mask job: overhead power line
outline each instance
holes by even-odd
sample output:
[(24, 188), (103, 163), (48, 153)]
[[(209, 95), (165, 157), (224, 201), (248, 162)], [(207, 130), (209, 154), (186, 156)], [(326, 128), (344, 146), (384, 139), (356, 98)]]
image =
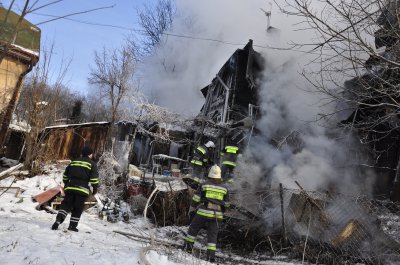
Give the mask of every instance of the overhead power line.
[[(163, 32), (162, 35), (180, 38), (205, 41), (215, 42), (227, 45), (238, 46), (245, 46), (247, 43), (238, 43), (217, 39), (207, 37), (193, 36), (189, 35), (179, 34), (168, 32)], [(145, 33), (145, 30), (136, 28), (120, 26), (118, 25), (108, 24), (93, 22), (65, 17), (61, 17), (63, 19), (83, 24), (96, 26), (116, 28), (118, 29), (137, 32), (141, 33)], [(261, 45), (253, 44), (253, 46), (264, 49), (285, 50), (292, 50), (291, 48), (275, 47), (267, 45)], [(41, 13), (35, 13), (31, 13), (36, 15), (49, 17), (60, 18), (59, 16)]]

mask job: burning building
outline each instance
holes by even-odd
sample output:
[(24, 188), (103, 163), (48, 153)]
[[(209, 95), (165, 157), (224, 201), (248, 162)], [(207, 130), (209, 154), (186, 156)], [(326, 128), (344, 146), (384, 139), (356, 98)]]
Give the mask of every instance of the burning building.
[(263, 59), (261, 55), (253, 49), (253, 42), (251, 39), (243, 49), (237, 49), (221, 68), (209, 85), (200, 90), (206, 99), (197, 118), (196, 124), (199, 129), (196, 136), (198, 140), (203, 135), (216, 141), (216, 144), (222, 149), (225, 144), (233, 143), (238, 144), (245, 144), (248, 140), (249, 134), (249, 130), (243, 130), (243, 125), (248, 125), (252, 126), (252, 122), (257, 118), (258, 108), (258, 91), (257, 76), (261, 72), (263, 65)]

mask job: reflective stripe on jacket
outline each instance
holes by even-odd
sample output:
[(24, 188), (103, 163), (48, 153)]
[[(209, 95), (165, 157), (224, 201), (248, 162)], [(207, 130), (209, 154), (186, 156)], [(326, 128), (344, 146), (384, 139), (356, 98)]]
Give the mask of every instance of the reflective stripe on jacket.
[(235, 146), (225, 146), (224, 151), (225, 152), (221, 152), (221, 163), (222, 165), (226, 165), (234, 167), (236, 167), (237, 164), (236, 163), (237, 157), (239, 156), (238, 152), (239, 148)]
[(230, 206), (229, 201), (229, 194), (228, 190), (222, 183), (211, 180), (207, 180), (205, 183), (201, 184), (195, 193), (192, 198), (191, 206), (198, 207), (196, 214), (212, 219), (222, 219), (224, 210)]
[(99, 183), (99, 179), (97, 167), (96, 163), (87, 157), (82, 157), (82, 158), (74, 160), (67, 166), (63, 175), (63, 181), (65, 185), (64, 191), (67, 191), (83, 193), (83, 194), (88, 195), (90, 194), (89, 187), (89, 182), (96, 190)]
[(205, 166), (205, 162), (206, 164), (208, 161), (208, 148), (202, 144), (195, 149), (193, 151), (193, 156), (190, 162), (195, 165), (200, 166)]

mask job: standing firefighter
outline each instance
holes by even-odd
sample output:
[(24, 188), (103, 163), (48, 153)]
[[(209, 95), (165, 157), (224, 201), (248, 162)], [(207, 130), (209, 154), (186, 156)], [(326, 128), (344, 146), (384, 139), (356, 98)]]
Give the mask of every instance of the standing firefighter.
[(227, 145), (221, 153), (221, 165), (222, 177), (224, 182), (228, 182), (232, 180), (233, 176), (233, 170), (235, 169), (236, 165), (236, 161), (239, 156), (240, 156), (238, 152), (239, 148), (237, 146), (231, 145)]
[(93, 195), (96, 194), (99, 182), (97, 167), (96, 163), (91, 160), (93, 156), (93, 150), (89, 147), (85, 146), (82, 150), (82, 157), (76, 160), (72, 160), (65, 170), (63, 177), (65, 197), (60, 206), (60, 209), (56, 217), (56, 221), (52, 226), (52, 230), (57, 230), (59, 225), (65, 220), (69, 212), (71, 212), (70, 223), (68, 229), (73, 231), (78, 232), (77, 226), (84, 208), (84, 204), (90, 193), (89, 184), (90, 183), (93, 189)]
[(222, 220), (225, 209), (230, 206), (229, 201), (229, 196), (227, 188), (221, 183), (221, 170), (219, 166), (215, 165), (211, 167), (208, 175), (208, 179), (203, 183), (202, 183), (193, 196), (190, 209), (190, 212), (197, 210), (189, 227), (188, 235), (185, 239), (185, 243), (184, 248), (189, 251), (192, 251), (195, 239), (200, 229), (205, 228), (207, 231), (207, 258), (210, 262), (214, 262), (219, 224)]
[(193, 152), (193, 156), (190, 162), (193, 168), (192, 179), (193, 180), (200, 183), (204, 178), (204, 174), (210, 162), (209, 160), (210, 152), (209, 148), (215, 148), (215, 144), (211, 141), (208, 141), (206, 144), (198, 146)]

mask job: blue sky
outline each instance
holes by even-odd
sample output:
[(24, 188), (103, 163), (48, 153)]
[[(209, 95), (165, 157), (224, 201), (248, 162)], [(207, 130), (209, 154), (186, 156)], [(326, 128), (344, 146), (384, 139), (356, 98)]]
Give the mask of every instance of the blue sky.
[[(54, 72), (53, 76), (56, 76), (59, 69), (59, 65), (64, 61), (72, 60), (66, 77), (64, 81), (71, 90), (80, 92), (84, 94), (88, 91), (87, 77), (90, 70), (90, 65), (93, 65), (94, 51), (99, 51), (104, 47), (108, 48), (117, 47), (121, 45), (126, 37), (132, 31), (113, 27), (107, 27), (84, 24), (66, 19), (61, 19), (40, 25), (39, 26), (42, 32), (41, 41), (42, 48), (45, 45), (49, 46), (52, 42), (55, 45), (52, 62)], [(137, 21), (137, 8), (142, 8), (144, 3), (149, 3), (154, 1), (144, 0), (86, 0), (82, 1), (72, 0), (64, 0), (64, 1), (54, 4), (37, 11), (33, 14), (30, 14), (25, 18), (34, 24), (51, 19), (52, 18), (44, 15), (60, 16), (102, 7), (115, 5), (114, 7), (83, 14), (76, 15), (68, 18), (94, 23), (107, 24), (130, 28), (139, 28)], [(26, 0), (17, 0), (15, 11), (21, 10)], [(41, 6), (55, 1), (53, 0), (40, 0), (36, 6)], [(5, 7), (8, 7), (11, 1), (1, 1)]]

